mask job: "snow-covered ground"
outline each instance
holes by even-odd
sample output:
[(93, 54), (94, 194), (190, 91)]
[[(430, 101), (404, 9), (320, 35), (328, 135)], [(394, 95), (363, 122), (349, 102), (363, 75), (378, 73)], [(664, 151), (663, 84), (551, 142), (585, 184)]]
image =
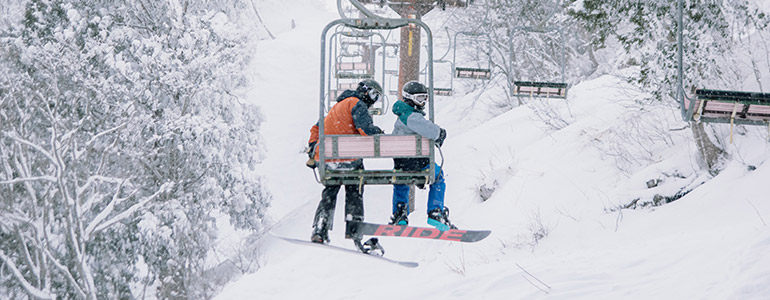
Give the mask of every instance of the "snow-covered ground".
[[(568, 102), (553, 99), (539, 105), (534, 102), (493, 117), (490, 104), (499, 91), (475, 92), (438, 101), (436, 122), (448, 129), (448, 138), (443, 148), (447, 183), (446, 205), (451, 208), (451, 220), (461, 228), (493, 230), (488, 239), (472, 244), (413, 239), (381, 238), (388, 258), (418, 262), (421, 266), (410, 269), (360, 255), (289, 243), (266, 234), (260, 242), (260, 269), (226, 286), (216, 299), (664, 299), (770, 299), (770, 176), (768, 128), (745, 127), (732, 130), (735, 140), (728, 149), (732, 155), (723, 172), (712, 178), (697, 165), (695, 144), (674, 107), (651, 107), (643, 114), (628, 112), (640, 92), (611, 76), (603, 76), (571, 87)], [(260, 41), (254, 63), (254, 87), (248, 98), (267, 116), (262, 131), (267, 147), (267, 157), (261, 167), (274, 198), (270, 212), (272, 234), (309, 240), (312, 220), (322, 188), (304, 165), (306, 158), (302, 151), (318, 114), (320, 32), (324, 25), (338, 16), (332, 4), (309, 0), (263, 1), (263, 15), (277, 39)], [(391, 186), (367, 186), (364, 197), (366, 220), (385, 224), (390, 216)], [(652, 208), (617, 209), (635, 200), (648, 201), (658, 194), (669, 196), (695, 186), (693, 191), (674, 202)], [(340, 192), (334, 230), (330, 232), (331, 244), (353, 249), (352, 241), (344, 239), (343, 205), (345, 192)], [(532, 111), (544, 105), (571, 124), (559, 129), (549, 126)], [(419, 191), (410, 224), (425, 227), (426, 191)], [(375, 123), (389, 132), (394, 119), (391, 114), (375, 118)], [(481, 186), (495, 190), (485, 202), (480, 199), (478, 191)], [(725, 140), (730, 133), (728, 124), (718, 128), (717, 136)], [(647, 188), (646, 181), (659, 179), (659, 187)]]

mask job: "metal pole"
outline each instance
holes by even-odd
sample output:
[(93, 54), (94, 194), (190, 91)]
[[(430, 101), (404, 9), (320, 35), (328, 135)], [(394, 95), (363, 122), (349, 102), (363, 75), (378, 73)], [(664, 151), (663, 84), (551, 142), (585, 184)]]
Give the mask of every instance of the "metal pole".
[(560, 27), (558, 30), (559, 32), (560, 37), (562, 54), (561, 61), (561, 81), (562, 83), (566, 83), (565, 74), (566, 62), (566, 58), (565, 41), (563, 36), (563, 32)]
[(344, 20), (335, 20), (326, 25), (322, 31), (321, 36), (320, 67), (320, 82), (319, 87), (320, 91), (319, 102), (319, 117), (318, 121), (319, 131), (319, 139), (318, 144), (319, 150), (319, 173), (321, 182), (324, 183), (325, 173), (325, 140), (324, 129), (325, 105), (325, 95), (324, 91), (325, 77), (325, 61), (326, 55), (325, 51), (326, 43), (326, 36), (329, 29), (336, 25), (344, 22)]
[(678, 0), (677, 6), (677, 20), (678, 24), (677, 33), (677, 72), (677, 86), (676, 97), (680, 104), (681, 115), (684, 121), (689, 121), (691, 115), (687, 112), (692, 112), (694, 105), (694, 101), (691, 101), (689, 109), (685, 109), (683, 79), (683, 9), (683, 0)]

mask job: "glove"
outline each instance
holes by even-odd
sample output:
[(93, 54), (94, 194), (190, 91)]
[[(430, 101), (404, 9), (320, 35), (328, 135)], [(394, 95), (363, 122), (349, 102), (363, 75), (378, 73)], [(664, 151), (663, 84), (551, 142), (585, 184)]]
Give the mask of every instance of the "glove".
[(306, 162), (306, 166), (312, 169), (315, 169), (317, 165), (315, 159), (313, 158), (309, 158)]
[(444, 141), (446, 137), (446, 130), (442, 128), (440, 128), (440, 132), (439, 136), (435, 141), (439, 146), (440, 147), (442, 146)]
[(376, 126), (375, 125), (376, 131), (375, 129), (376, 133), (374, 134), (384, 134), (384, 131), (378, 127)]
[(318, 142), (310, 142), (307, 147), (306, 152), (308, 155), (308, 157), (312, 159), (314, 156), (315, 147), (317, 143)]
[(312, 142), (308, 144), (308, 148), (306, 150), (306, 154), (307, 152), (309, 158), (306, 162), (306, 166), (312, 169), (315, 169), (317, 165), (315, 160), (314, 158), (314, 154), (316, 143), (317, 142)]

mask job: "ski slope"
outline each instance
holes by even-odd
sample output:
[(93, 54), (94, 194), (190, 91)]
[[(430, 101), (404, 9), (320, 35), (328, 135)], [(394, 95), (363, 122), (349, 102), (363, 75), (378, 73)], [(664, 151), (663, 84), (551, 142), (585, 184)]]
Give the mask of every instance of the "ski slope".
[[(770, 299), (770, 162), (767, 128), (743, 128), (736, 130), (724, 171), (712, 178), (696, 165), (696, 150), (689, 129), (683, 130), (678, 110), (668, 107), (651, 107), (647, 113), (653, 117), (637, 122), (629, 119), (628, 108), (641, 93), (609, 74), (571, 87), (568, 103), (558, 99), (543, 103), (571, 123), (557, 130), (535, 116), (532, 103), (495, 116), (489, 108), (501, 90), (473, 91), (437, 101), (436, 121), (449, 132), (443, 150), (447, 187), (446, 205), (451, 209), (450, 219), (460, 228), (493, 230), (488, 239), (471, 244), (415, 239), (381, 238), (389, 259), (419, 262), (418, 268), (407, 268), (367, 257), (328, 249), (293, 244), (264, 233), (259, 244), (259, 269), (228, 284), (215, 299), (636, 299)], [(318, 114), (320, 33), (323, 26), (337, 16), (334, 4), (308, 0), (262, 1), (270, 16), (265, 18), (276, 39), (260, 41), (253, 63), (254, 81), (248, 100), (259, 107), (266, 118), (261, 130), (267, 148), (266, 159), (260, 166), (274, 199), (270, 210), (271, 234), (309, 240), (313, 216), (322, 189), (304, 163), (307, 157), (302, 151)], [(364, 200), (366, 221), (386, 223), (391, 211), (391, 186), (366, 186)], [(668, 195), (685, 187), (698, 187), (677, 201), (653, 208), (617, 210), (635, 199), (650, 199), (657, 193)], [(340, 192), (330, 244), (353, 249), (352, 241), (344, 239), (343, 205), (345, 193)], [(426, 191), (418, 191), (415, 211), (410, 217), (410, 225), (425, 226)], [(653, 125), (670, 131), (669, 138), (633, 138)], [(375, 118), (375, 124), (389, 132), (395, 118), (390, 114)], [(484, 185), (495, 190), (485, 202), (478, 198), (478, 187)], [(636, 154), (645, 159), (625, 165), (620, 158)], [(658, 187), (649, 189), (645, 184), (649, 179), (662, 179)], [(729, 127), (717, 127), (721, 139), (727, 137)], [(296, 28), (288, 26), (293, 18)]]

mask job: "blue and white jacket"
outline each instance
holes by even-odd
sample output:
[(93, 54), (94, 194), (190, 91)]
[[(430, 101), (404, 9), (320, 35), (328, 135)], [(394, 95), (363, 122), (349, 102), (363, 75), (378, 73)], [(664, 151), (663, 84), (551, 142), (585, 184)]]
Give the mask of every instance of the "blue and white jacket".
[[(404, 135), (412, 135), (416, 134), (429, 139), (436, 140), (440, 134), (440, 127), (424, 117), (424, 112), (416, 109), (403, 101), (399, 100), (393, 104), (392, 112), (398, 117), (394, 125), (393, 134)], [(430, 160), (426, 158), (394, 158), (394, 168), (409, 171), (417, 171), (428, 167)]]

